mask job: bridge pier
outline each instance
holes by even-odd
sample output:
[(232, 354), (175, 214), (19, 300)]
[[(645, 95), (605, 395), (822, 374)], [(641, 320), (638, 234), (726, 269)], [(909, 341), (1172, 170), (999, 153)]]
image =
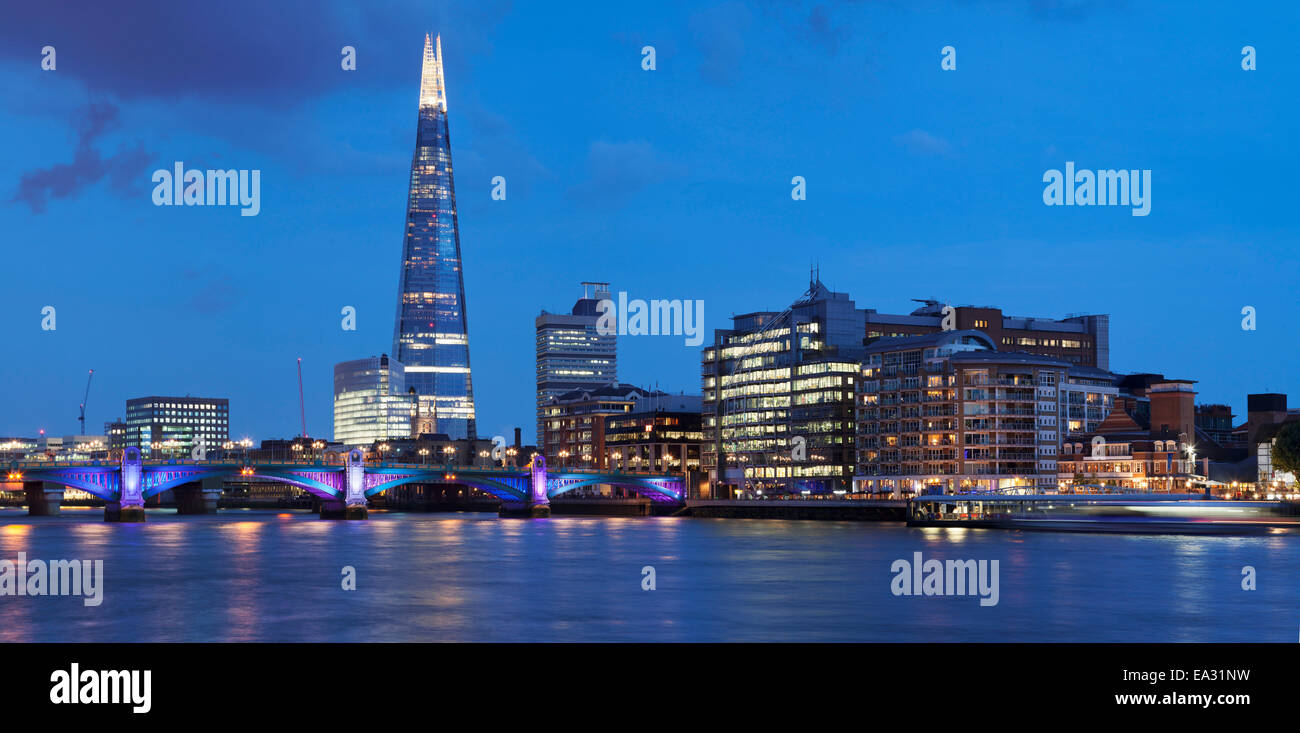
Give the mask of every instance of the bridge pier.
[(368, 508), (364, 505), (348, 505), (342, 500), (320, 500), (319, 505), (319, 515), (321, 519), (331, 519), (360, 520), (368, 518)]
[(499, 517), (504, 518), (546, 518), (551, 515), (549, 503), (545, 504), (537, 504), (525, 502), (510, 502), (502, 500), (499, 510)]
[(59, 515), (64, 494), (64, 486), (57, 484), (39, 481), (23, 481), (29, 516), (48, 516)]
[(143, 506), (138, 506), (128, 505), (124, 507), (120, 502), (107, 502), (105, 505), (104, 522), (127, 523), (137, 523), (146, 521), (145, 514)]
[(143, 489), (143, 462), (138, 448), (128, 446), (123, 453), (121, 468), (121, 476), (119, 501), (106, 503), (105, 514), (105, 522), (137, 523), (145, 521)]
[(222, 481), (220, 477), (216, 477), (188, 483), (177, 487), (173, 490), (177, 507), (177, 513), (182, 515), (201, 514), (215, 514), (218, 510), (218, 504), (222, 491)]
[(346, 467), (344, 473), (344, 492), (341, 498), (321, 501), (320, 518), (325, 519), (363, 520), (368, 518), (368, 507), (364, 489), (365, 468), (363, 455), (360, 450), (354, 449), (348, 454)]
[(548, 492), (548, 481), (544, 457), (539, 455), (534, 458), (529, 482), (527, 498), (520, 502), (515, 502), (503, 500), (499, 510), (499, 517), (546, 518), (551, 516)]

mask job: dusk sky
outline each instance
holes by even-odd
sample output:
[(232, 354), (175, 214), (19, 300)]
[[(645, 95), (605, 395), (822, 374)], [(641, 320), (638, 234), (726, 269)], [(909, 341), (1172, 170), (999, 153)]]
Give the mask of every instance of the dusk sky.
[[(10, 3), (0, 26), (0, 237), (4, 242), (0, 436), (72, 435), (88, 368), (96, 371), (86, 419), (89, 433), (123, 414), (125, 399), (156, 394), (229, 397), (232, 438), (290, 437), (300, 431), (295, 360), (302, 357), (309, 434), (331, 435), (332, 367), (339, 361), (390, 352), (424, 34), (442, 35), (479, 434), (532, 437), (534, 422), (534, 319), (541, 309), (568, 311), (585, 280), (607, 281), (632, 298), (702, 299), (708, 335), (739, 312), (782, 309), (804, 291), (814, 261), (827, 285), (881, 312), (909, 312), (914, 297), (1000, 307), (1013, 316), (1111, 315), (1111, 368), (1199, 380), (1197, 402), (1226, 402), (1243, 416), (1247, 392), (1288, 392), (1300, 403), (1300, 364), (1295, 329), (1297, 145), (1300, 10), (1292, 3), (988, 0), (984, 2), (768, 2), (680, 3), (398, 2), (136, 2), (130, 14), (101, 2)], [(187, 167), (261, 170), (261, 213), (243, 218), (236, 207), (155, 207), (151, 174), (178, 161)], [(1071, 161), (1080, 169), (1151, 169), (1152, 209), (1144, 218), (1121, 206), (1044, 206), (1043, 174)], [(620, 381), (698, 394), (701, 353), (681, 336), (636, 336), (619, 339)], [(941, 70), (941, 47), (956, 47), (957, 70)], [(340, 329), (342, 307), (357, 308), (357, 330)], [(341, 70), (341, 47), (356, 48), (357, 70)], [(506, 177), (507, 200), (491, 200), (492, 177)], [(807, 179), (807, 200), (791, 200), (792, 177)], [(1244, 45), (1257, 48), (1256, 71), (1241, 69)], [(43, 307), (56, 307), (57, 329), (41, 330)], [(57, 69), (43, 71), (41, 48), (56, 48)], [(645, 45), (655, 46), (656, 70), (641, 69)], [(1257, 331), (1242, 330), (1245, 306), (1257, 311)]]

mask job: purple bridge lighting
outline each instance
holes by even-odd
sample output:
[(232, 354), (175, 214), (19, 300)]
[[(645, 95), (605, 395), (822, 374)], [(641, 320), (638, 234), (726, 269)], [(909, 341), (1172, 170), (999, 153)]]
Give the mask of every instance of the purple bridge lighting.
[(366, 464), (361, 450), (351, 450), (344, 461), (143, 461), (138, 448), (127, 448), (121, 461), (50, 462), (34, 461), (10, 463), (7, 481), (23, 483), (30, 515), (57, 514), (66, 487), (82, 490), (106, 501), (105, 519), (111, 521), (143, 521), (145, 500), (171, 489), (176, 494), (180, 513), (215, 513), (223, 479), (232, 476), (278, 482), (301, 488), (321, 500), (323, 517), (366, 518), (368, 499), (400, 485), (416, 483), (461, 485), (476, 488), (498, 497), (511, 513), (537, 517), (548, 516), (550, 499), (573, 489), (602, 484), (628, 489), (659, 503), (683, 504), (685, 484), (683, 476), (667, 474), (576, 470), (548, 471), (544, 458), (538, 457), (527, 467), (437, 466), (381, 462)]

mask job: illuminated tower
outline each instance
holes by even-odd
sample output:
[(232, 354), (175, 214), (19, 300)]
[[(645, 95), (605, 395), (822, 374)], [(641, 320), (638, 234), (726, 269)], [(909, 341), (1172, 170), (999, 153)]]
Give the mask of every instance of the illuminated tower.
[(425, 35), (416, 144), (411, 169), (393, 351), (396, 360), (406, 365), (406, 383), (418, 397), (420, 412), (432, 416), (433, 431), (454, 438), (477, 438), (469, 355), (467, 317), (457, 219), (440, 36), (435, 42)]

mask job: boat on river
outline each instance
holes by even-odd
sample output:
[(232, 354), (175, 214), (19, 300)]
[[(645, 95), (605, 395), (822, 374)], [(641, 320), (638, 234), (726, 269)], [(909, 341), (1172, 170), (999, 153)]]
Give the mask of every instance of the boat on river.
[(1296, 505), (1280, 502), (1219, 500), (1196, 494), (1121, 493), (1114, 494), (932, 494), (918, 496), (908, 501), (907, 525), (922, 527), (982, 527), (1030, 530), (1162, 534), (1266, 534), (1300, 530), (1300, 520)]

